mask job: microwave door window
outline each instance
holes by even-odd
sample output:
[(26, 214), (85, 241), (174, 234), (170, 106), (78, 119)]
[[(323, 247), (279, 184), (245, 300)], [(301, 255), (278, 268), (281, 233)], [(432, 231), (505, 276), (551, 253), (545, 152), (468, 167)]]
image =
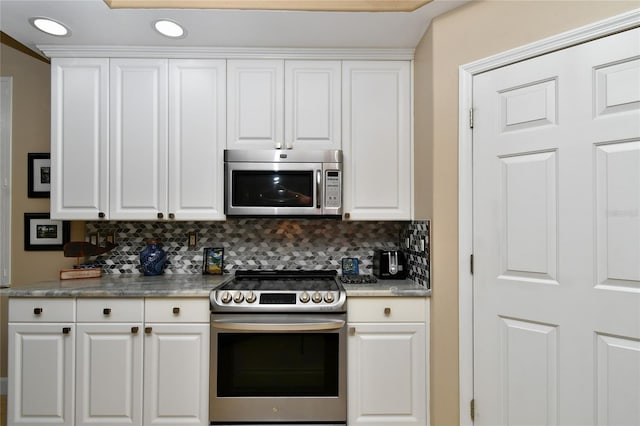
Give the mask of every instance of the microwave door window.
[(249, 207), (313, 207), (313, 171), (282, 171), (278, 172), (268, 171), (233, 171), (233, 186), (232, 201), (234, 206)]

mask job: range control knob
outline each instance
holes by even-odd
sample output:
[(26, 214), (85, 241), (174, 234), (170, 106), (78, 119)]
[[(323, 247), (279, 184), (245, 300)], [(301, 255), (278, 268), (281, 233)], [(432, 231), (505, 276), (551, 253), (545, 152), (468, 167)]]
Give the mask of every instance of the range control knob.
[(244, 297), (242, 293), (241, 292), (237, 292), (233, 299), (235, 303), (241, 303), (244, 299)]
[(232, 295), (227, 291), (226, 291), (224, 292), (223, 292), (220, 298), (220, 299), (222, 302), (222, 303), (226, 304), (230, 303), (232, 299)]
[(334, 297), (333, 293), (329, 292), (327, 292), (324, 298), (325, 302), (328, 303), (332, 303), (335, 301), (335, 297)]
[(246, 297), (246, 301), (249, 303), (253, 303), (255, 302), (257, 298), (255, 293), (252, 291), (250, 291)]
[(319, 292), (315, 292), (312, 297), (312, 301), (315, 303), (320, 303), (322, 300), (322, 296)]
[(308, 293), (307, 292), (303, 292), (299, 297), (299, 300), (303, 303), (307, 303), (310, 301), (310, 297)]

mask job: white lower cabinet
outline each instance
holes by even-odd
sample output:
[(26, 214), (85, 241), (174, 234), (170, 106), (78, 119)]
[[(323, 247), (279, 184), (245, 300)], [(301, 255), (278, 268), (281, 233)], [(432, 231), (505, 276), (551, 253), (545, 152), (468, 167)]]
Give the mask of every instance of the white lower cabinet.
[(209, 299), (147, 299), (145, 309), (144, 404), (144, 425), (209, 425), (209, 382)]
[(8, 425), (79, 425), (208, 425), (209, 347), (209, 303), (207, 298), (93, 298), (65, 299), (11, 298), (9, 304), (9, 372)]
[(11, 299), (9, 303), (8, 328), (8, 383), (7, 424), (30, 426), (50, 424), (69, 426), (74, 425), (74, 394), (75, 332), (73, 300), (47, 300), (36, 298)]
[(143, 349), (142, 323), (143, 317), (143, 299), (77, 299), (77, 347), (76, 370), (76, 425), (86, 426), (100, 424), (117, 424), (138, 425), (142, 424), (142, 371)]
[(428, 320), (428, 299), (423, 298), (385, 297), (355, 297), (348, 301), (348, 425), (352, 426), (383, 425), (388, 426), (427, 425), (427, 394), (428, 360), (427, 334)]

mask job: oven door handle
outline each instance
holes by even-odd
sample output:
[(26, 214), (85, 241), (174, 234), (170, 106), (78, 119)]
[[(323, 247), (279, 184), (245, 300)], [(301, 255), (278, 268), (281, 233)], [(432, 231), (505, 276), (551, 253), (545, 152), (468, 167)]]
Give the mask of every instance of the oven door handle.
[(272, 323), (247, 322), (213, 320), (211, 324), (213, 328), (224, 330), (247, 331), (323, 331), (336, 330), (344, 327), (346, 321), (340, 320), (334, 320), (322, 322), (310, 322)]

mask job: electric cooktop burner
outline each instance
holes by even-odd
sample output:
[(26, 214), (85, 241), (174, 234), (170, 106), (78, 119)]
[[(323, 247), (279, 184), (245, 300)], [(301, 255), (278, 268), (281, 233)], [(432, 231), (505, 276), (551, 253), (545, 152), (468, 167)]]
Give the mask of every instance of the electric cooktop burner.
[(341, 283), (336, 278), (337, 272), (333, 270), (241, 270), (235, 272), (235, 276), (230, 282), (212, 291), (210, 295), (212, 311), (258, 312), (262, 311), (273, 312), (344, 311), (345, 307), (346, 295)]

